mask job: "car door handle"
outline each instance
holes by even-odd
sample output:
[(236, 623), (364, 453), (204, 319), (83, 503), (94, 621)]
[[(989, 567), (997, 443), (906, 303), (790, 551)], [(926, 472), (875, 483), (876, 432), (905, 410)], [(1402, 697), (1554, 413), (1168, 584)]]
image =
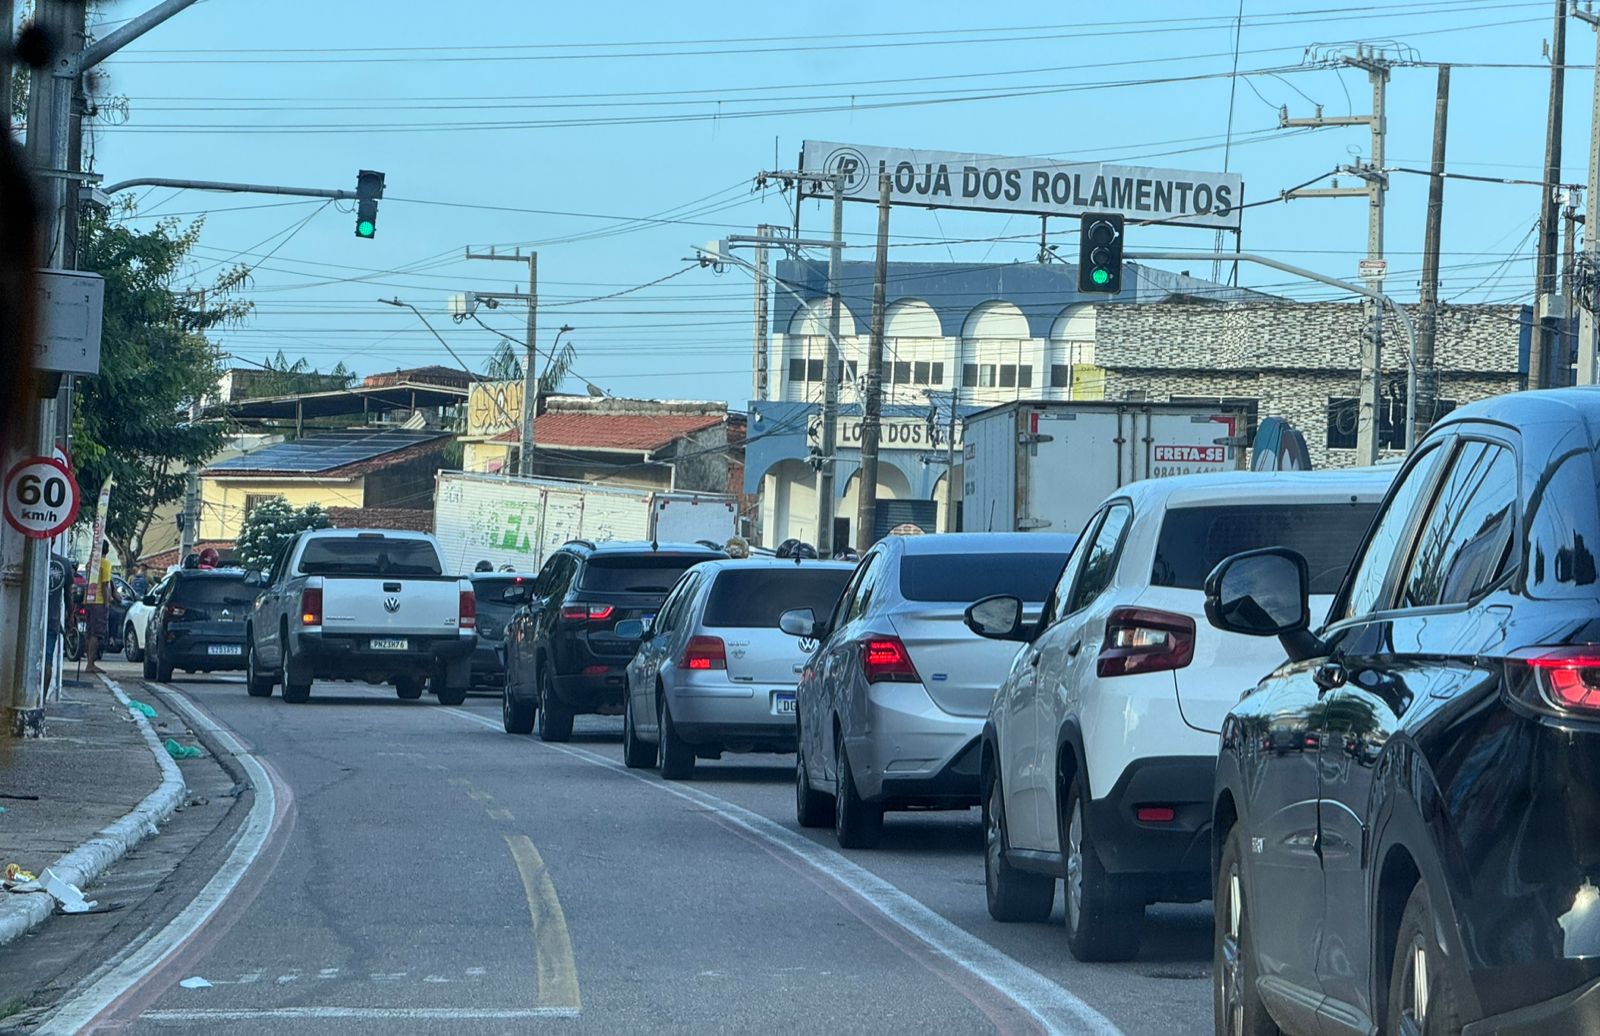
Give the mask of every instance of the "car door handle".
[(1348, 673), (1341, 663), (1331, 661), (1322, 663), (1313, 671), (1313, 680), (1319, 688), (1319, 696), (1329, 690), (1343, 686), (1347, 682)]
[(1067, 650), (1066, 654), (1070, 657), (1076, 657), (1079, 653), (1082, 647), (1082, 642), (1080, 641), (1072, 644)]

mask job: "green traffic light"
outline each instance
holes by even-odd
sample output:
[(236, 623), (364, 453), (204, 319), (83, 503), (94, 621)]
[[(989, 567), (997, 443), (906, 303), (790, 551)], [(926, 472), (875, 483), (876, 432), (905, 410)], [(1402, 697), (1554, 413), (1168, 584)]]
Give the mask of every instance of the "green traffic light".
[(1111, 280), (1111, 274), (1107, 269), (1097, 268), (1091, 272), (1091, 280), (1098, 285), (1105, 285)]
[(369, 220), (360, 220), (357, 225), (357, 236), (365, 238), (373, 238), (375, 235), (375, 224)]

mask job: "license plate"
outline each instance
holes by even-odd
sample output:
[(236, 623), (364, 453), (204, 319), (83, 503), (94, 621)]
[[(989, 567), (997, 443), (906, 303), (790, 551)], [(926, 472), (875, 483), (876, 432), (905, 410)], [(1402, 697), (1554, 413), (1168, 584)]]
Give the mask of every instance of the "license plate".
[(777, 715), (788, 715), (795, 714), (797, 710), (795, 695), (788, 693), (775, 693), (773, 697), (773, 713)]
[(402, 651), (408, 650), (408, 640), (403, 638), (373, 638), (370, 642), (371, 650)]
[(208, 646), (208, 654), (215, 656), (235, 656), (242, 655), (242, 645), (230, 644), (213, 644)]

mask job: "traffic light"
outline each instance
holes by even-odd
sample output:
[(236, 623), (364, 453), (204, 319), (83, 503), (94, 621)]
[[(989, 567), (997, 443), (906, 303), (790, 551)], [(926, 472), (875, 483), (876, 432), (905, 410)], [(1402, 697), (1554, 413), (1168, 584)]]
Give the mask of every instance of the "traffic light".
[(1079, 292), (1117, 294), (1121, 289), (1124, 216), (1114, 213), (1086, 213), (1080, 217)]
[(357, 218), (355, 232), (357, 237), (369, 239), (375, 238), (378, 201), (383, 195), (385, 178), (382, 172), (361, 169), (358, 173), (357, 188)]

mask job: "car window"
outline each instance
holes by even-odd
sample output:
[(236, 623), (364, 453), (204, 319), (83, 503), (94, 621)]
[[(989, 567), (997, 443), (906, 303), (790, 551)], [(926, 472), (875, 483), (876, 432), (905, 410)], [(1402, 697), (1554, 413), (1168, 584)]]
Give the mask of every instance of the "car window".
[(1461, 445), (1415, 538), (1414, 554), (1402, 583), (1401, 607), (1419, 607), (1464, 603), (1475, 598), (1505, 575), (1515, 521), (1517, 486), (1515, 456), (1508, 448), (1487, 442), (1469, 441)]
[(1407, 543), (1406, 530), (1411, 527), (1413, 517), (1431, 486), (1445, 450), (1436, 446), (1424, 454), (1410, 467), (1390, 497), (1354, 567), (1349, 582), (1344, 606), (1338, 610), (1337, 618), (1349, 618), (1381, 609), (1387, 600), (1384, 589), (1397, 552)]
[(711, 588), (701, 623), (708, 628), (777, 628), (781, 613), (792, 609), (809, 608), (815, 616), (825, 616), (832, 611), (852, 573), (851, 569), (810, 567), (803, 565), (771, 568), (727, 569), (720, 572)]
[[(853, 621), (869, 611), (887, 572), (893, 567), (887, 561), (873, 566), (863, 574), (851, 603), (846, 621)], [(903, 556), (900, 563), (904, 563)]]
[(901, 594), (906, 600), (919, 601), (969, 603), (998, 593), (1015, 596), (1031, 604), (1040, 604), (1049, 593), (1065, 557), (1061, 554), (1035, 551), (1000, 553), (908, 554), (901, 559), (899, 585)]
[(836, 629), (848, 622), (862, 582), (881, 556), (879, 552), (870, 552), (861, 561), (841, 595), (829, 622), (829, 630)]
[(1110, 584), (1122, 539), (1131, 518), (1131, 508), (1124, 504), (1113, 504), (1107, 509), (1103, 520), (1085, 557), (1082, 572), (1074, 587), (1065, 613), (1069, 614), (1087, 606)]
[(1378, 507), (1375, 502), (1335, 503), (1215, 504), (1169, 508), (1163, 516), (1151, 574), (1151, 585), (1201, 591), (1209, 574), (1222, 560), (1236, 553), (1268, 547), (1281, 547), (1294, 550), (1306, 558), (1312, 594), (1332, 594), (1337, 591)]
[(708, 559), (706, 556), (657, 554), (591, 556), (581, 573), (579, 584), (582, 590), (609, 593), (646, 593), (665, 594), (690, 567)]
[(242, 572), (238, 577), (200, 577), (180, 581), (175, 587), (171, 597), (172, 602), (191, 608), (199, 607), (228, 608), (239, 614), (250, 606), (254, 598), (253, 589), (244, 585)]
[(666, 598), (653, 626), (659, 632), (669, 632), (676, 629), (688, 602), (692, 597), (699, 582), (699, 573), (689, 572), (682, 577)]
[(1094, 537), (1105, 514), (1103, 509), (1091, 516), (1068, 558), (1048, 599), (1041, 617), (1039, 629), (1046, 629), (1065, 615), (1065, 604), (1070, 597), (1072, 586), (1094, 541)]
[(560, 572), (568, 556), (564, 553), (558, 552), (547, 559), (536, 578), (534, 594), (539, 597), (548, 597), (560, 581)]
[(369, 533), (360, 533), (354, 536), (329, 537), (310, 540), (300, 558), (299, 571), (305, 575), (437, 576), (443, 572), (437, 549), (429, 540)]

